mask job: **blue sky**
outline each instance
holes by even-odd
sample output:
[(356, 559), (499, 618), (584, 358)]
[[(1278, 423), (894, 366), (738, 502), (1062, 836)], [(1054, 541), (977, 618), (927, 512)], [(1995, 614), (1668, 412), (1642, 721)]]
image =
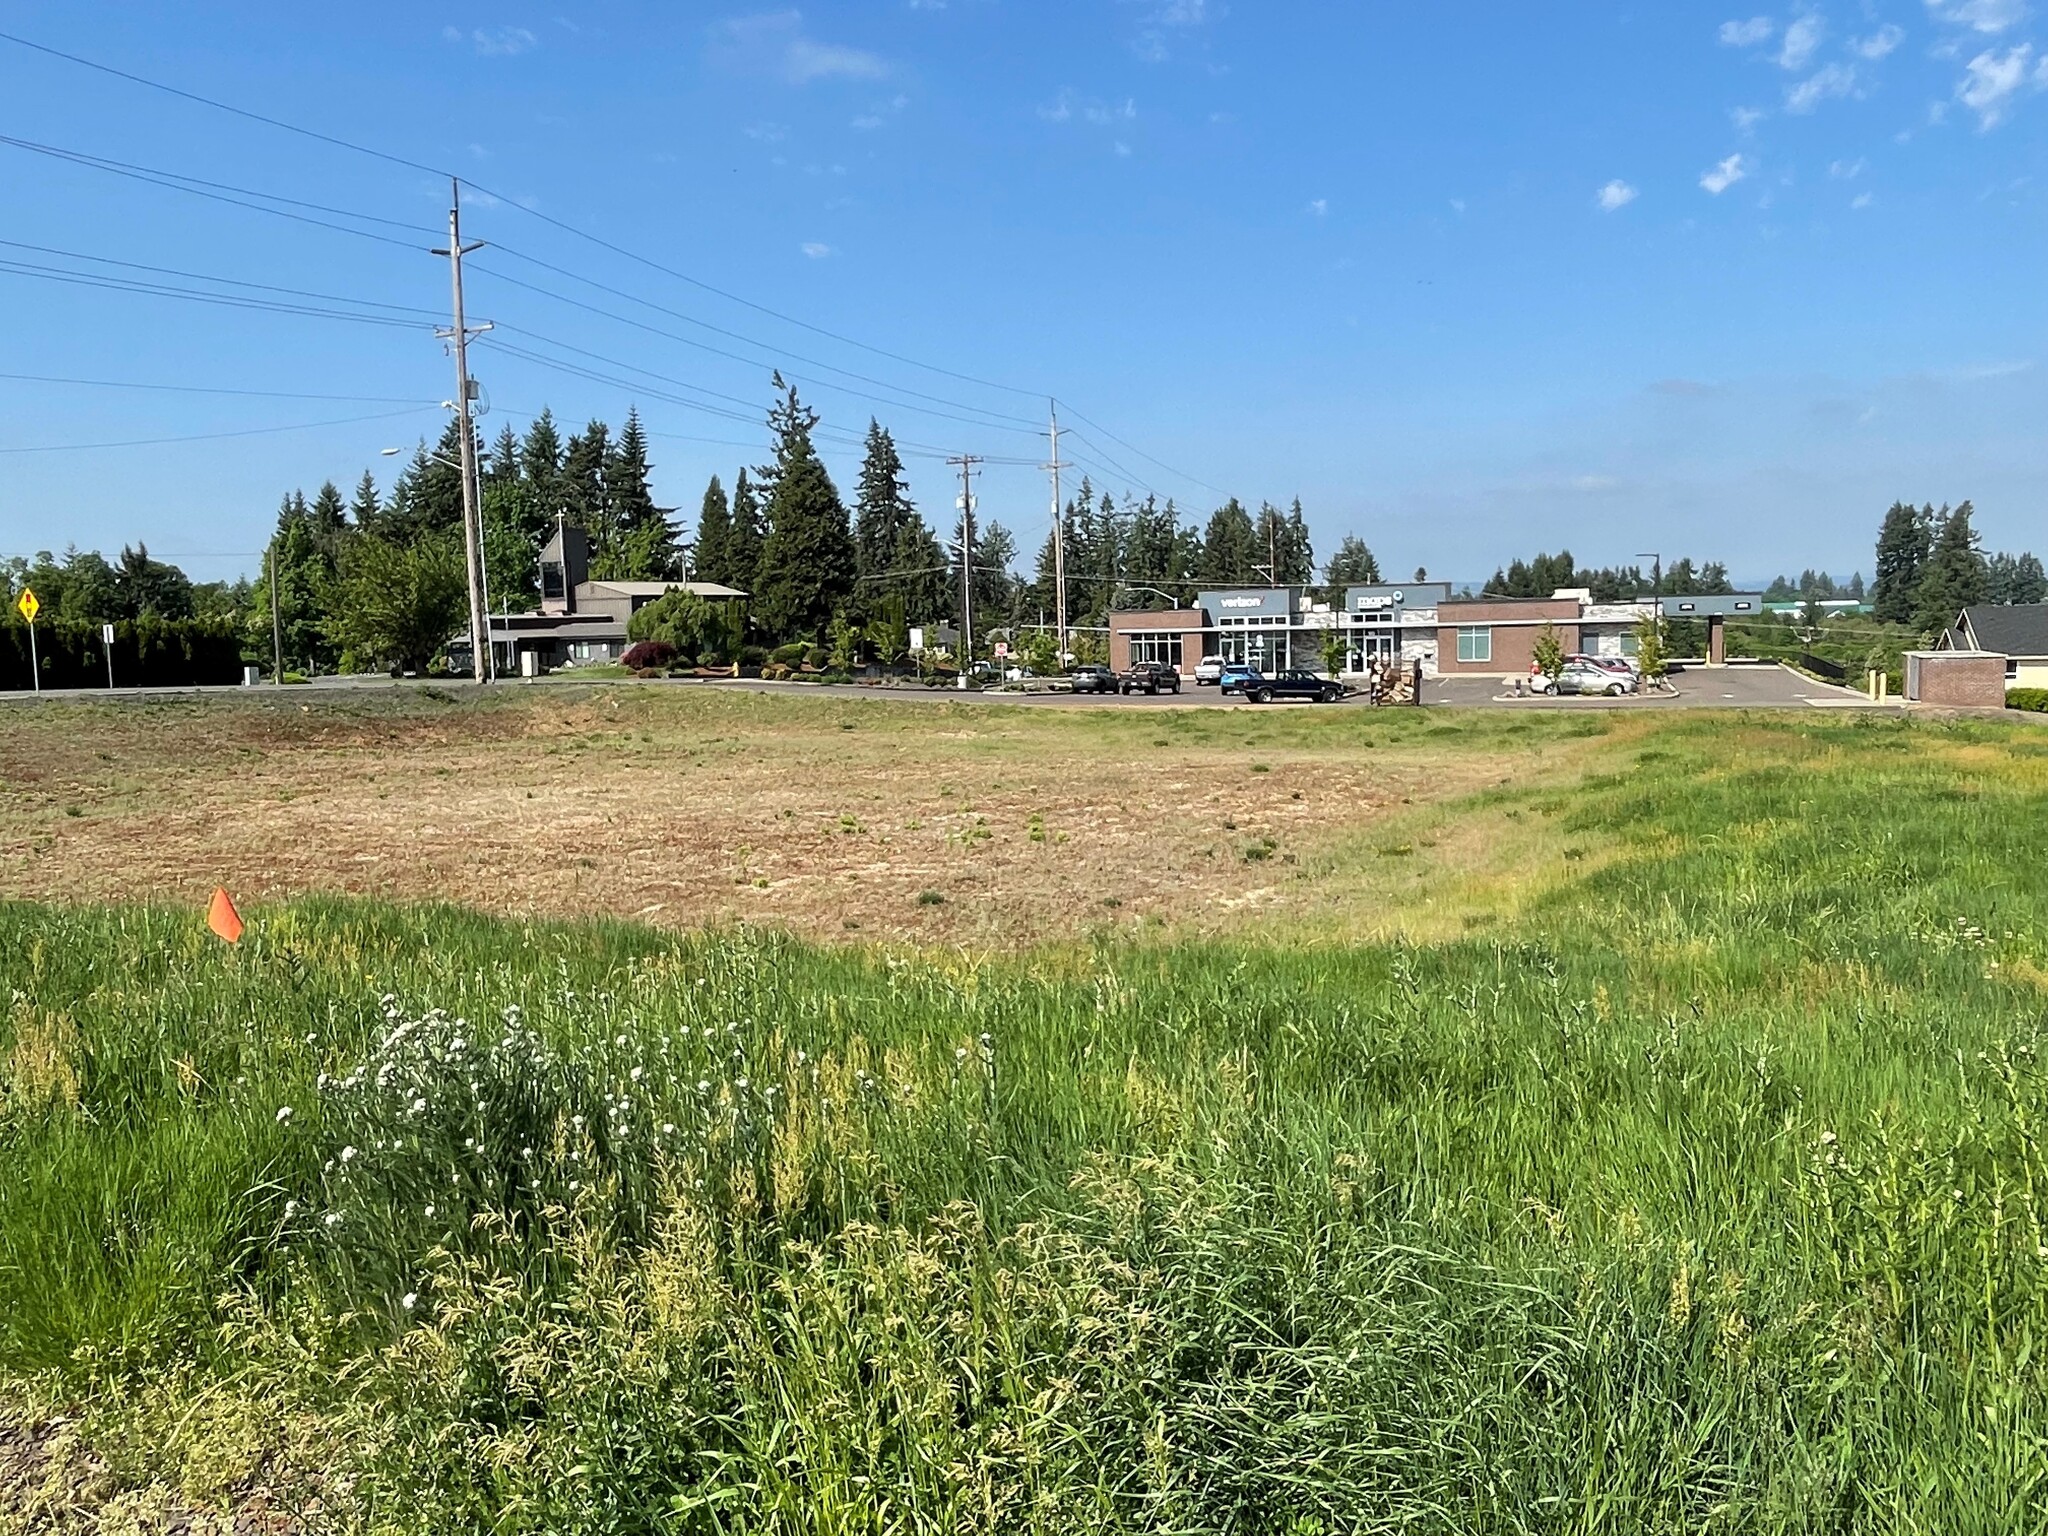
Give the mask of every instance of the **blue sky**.
[[(982, 503), (1033, 551), (1045, 532), (1044, 395), (1086, 414), (1068, 445), (1112, 491), (1152, 490), (1203, 516), (1221, 497), (1303, 499), (1321, 552), (1356, 531), (1394, 568), (1471, 578), (1543, 547), (1604, 563), (1651, 550), (1725, 559), (1744, 578), (1814, 566), (1868, 570), (1876, 522), (1892, 499), (1975, 500), (1988, 544), (2048, 552), (2042, 151), (2048, 131), (2048, 18), (2025, 0), (1841, 0), (1813, 6), (1299, 3), (1288, 0), (816, 0), (799, 8), (613, 3), (112, 6), (13, 0), (0, 30), (476, 180), (465, 231), (494, 245), (473, 260), (470, 313), (505, 327), (472, 355), (495, 407), (485, 432), (549, 405), (568, 426), (638, 404), (654, 438), (659, 496), (692, 511), (707, 476), (760, 458), (769, 369), (780, 359), (841, 436), (825, 445), (844, 489), (870, 412), (916, 448), (912, 491), (937, 520), (952, 517), (944, 452), (989, 454)], [(0, 450), (235, 432), (410, 411), (311, 430), (81, 452), (0, 452), (0, 553), (141, 539), (202, 577), (253, 569), (282, 491), (393, 468), (377, 450), (438, 432), (452, 370), (430, 330), (448, 275), (422, 248), (445, 230), (447, 187), (436, 176), (285, 133), (0, 42), (0, 135), (389, 219), (364, 240), (1, 145), (0, 237), (69, 256), (0, 247), (0, 261), (85, 272), (94, 256), (398, 306), (392, 328), (114, 293), (1, 270), (0, 373), (351, 397), (300, 401), (0, 380)], [(695, 285), (584, 241), (528, 209), (650, 258)], [(507, 353), (499, 341), (607, 376), (593, 381)], [(513, 285), (515, 278), (640, 322), (627, 325)]]

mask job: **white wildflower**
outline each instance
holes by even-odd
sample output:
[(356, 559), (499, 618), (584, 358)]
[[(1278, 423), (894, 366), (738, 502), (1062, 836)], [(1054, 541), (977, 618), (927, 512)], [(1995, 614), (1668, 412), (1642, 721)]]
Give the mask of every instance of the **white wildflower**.
[(280, 1106), (276, 1113), (276, 1121), (281, 1124), (289, 1120), (293, 1113), (291, 1105)]
[(343, 1148), (340, 1155), (340, 1160), (345, 1164), (354, 1160), (358, 1154), (354, 1146), (350, 1145)]
[(413, 1310), (418, 1300), (417, 1292), (408, 1292), (401, 1300), (401, 1304), (404, 1310), (409, 1311)]

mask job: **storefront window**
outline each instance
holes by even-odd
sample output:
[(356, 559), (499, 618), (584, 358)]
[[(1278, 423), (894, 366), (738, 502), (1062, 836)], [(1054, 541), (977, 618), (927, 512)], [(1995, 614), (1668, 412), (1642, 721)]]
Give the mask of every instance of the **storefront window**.
[(1492, 659), (1492, 632), (1490, 626), (1461, 626), (1458, 630), (1458, 662), (1463, 663), (1489, 663)]
[(1130, 656), (1133, 665), (1154, 664), (1178, 669), (1181, 658), (1181, 636), (1177, 633), (1133, 633), (1130, 638)]

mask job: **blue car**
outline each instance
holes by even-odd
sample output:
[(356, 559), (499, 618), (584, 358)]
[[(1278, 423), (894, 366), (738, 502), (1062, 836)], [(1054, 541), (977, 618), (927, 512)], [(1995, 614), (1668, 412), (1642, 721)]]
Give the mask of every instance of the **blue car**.
[(1218, 685), (1221, 692), (1225, 694), (1246, 692), (1247, 683), (1260, 679), (1262, 675), (1258, 668), (1248, 663), (1224, 663), (1218, 679)]

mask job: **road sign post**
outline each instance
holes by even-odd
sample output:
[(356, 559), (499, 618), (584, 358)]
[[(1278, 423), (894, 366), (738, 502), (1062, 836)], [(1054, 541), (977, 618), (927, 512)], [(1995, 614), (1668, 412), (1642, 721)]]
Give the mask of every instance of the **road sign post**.
[(112, 648), (115, 638), (115, 627), (111, 622), (102, 625), (102, 634), (107, 670), (109, 691), (114, 689), (114, 677), (112, 661)]
[(35, 692), (40, 693), (40, 670), (35, 628), (36, 618), (40, 610), (40, 602), (33, 590), (25, 587), (15, 605), (28, 626), (31, 657), (32, 685)]

